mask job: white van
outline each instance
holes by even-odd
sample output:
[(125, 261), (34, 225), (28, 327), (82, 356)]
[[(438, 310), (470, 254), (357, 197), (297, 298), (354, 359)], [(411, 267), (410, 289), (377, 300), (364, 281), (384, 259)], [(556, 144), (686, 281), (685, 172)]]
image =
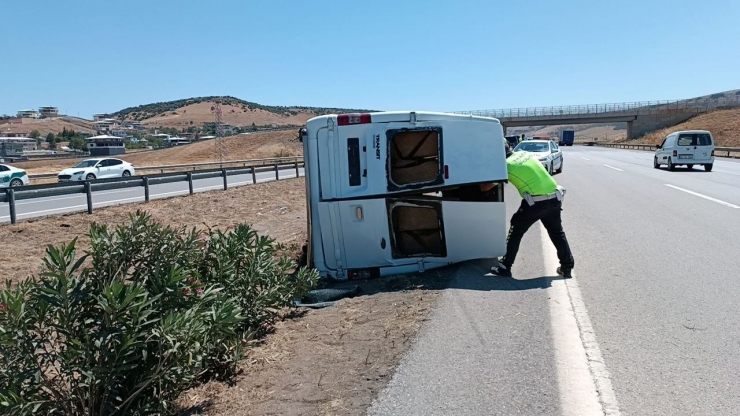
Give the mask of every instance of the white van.
[(657, 170), (661, 165), (666, 165), (670, 171), (674, 170), (675, 166), (683, 165), (691, 169), (696, 165), (703, 165), (707, 172), (712, 171), (714, 160), (714, 141), (710, 132), (703, 130), (689, 130), (674, 132), (667, 136), (660, 145), (656, 145), (656, 150), (654, 158), (654, 166)]
[[(440, 113), (407, 111), (360, 114), (325, 115), (310, 119), (299, 134), (303, 143), (309, 226), (308, 261), (322, 276), (340, 279), (378, 276), (420, 271), (471, 259), (499, 257), (505, 253), (506, 225), (503, 185), (507, 180), (503, 130), (499, 121), (491, 118)], [(484, 195), (479, 191), (478, 184), (498, 182), (494, 190)]]

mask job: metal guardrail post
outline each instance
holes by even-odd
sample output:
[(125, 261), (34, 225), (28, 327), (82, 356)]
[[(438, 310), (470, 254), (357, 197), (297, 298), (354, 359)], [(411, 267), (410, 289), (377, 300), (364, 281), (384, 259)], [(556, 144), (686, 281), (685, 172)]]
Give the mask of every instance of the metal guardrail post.
[(277, 163), (274, 165), (275, 175), (275, 179), (278, 180), (279, 180), (279, 166)]
[(87, 180), (85, 183), (85, 189), (87, 202), (87, 206), (88, 214), (92, 214), (93, 212), (92, 191), (91, 187), (91, 183)]
[(193, 185), (192, 172), (187, 172), (187, 178), (189, 189), (190, 196), (191, 194), (192, 196), (194, 192), (193, 188)]
[(295, 166), (296, 178), (298, 178), (300, 176), (299, 171), (299, 163), (297, 162), (295, 162)]
[(253, 165), (251, 168), (251, 172), (253, 184), (255, 184), (257, 183), (256, 176), (255, 168)]
[(227, 174), (227, 170), (222, 168), (221, 171), (223, 178), (223, 189), (226, 190), (228, 189)]
[(14, 190), (11, 186), (6, 190), (8, 198), (9, 210), (11, 224), (16, 224), (17, 221), (16, 216), (16, 210)]
[(148, 203), (150, 199), (149, 179), (148, 177), (143, 177), (143, 181), (144, 191), (145, 202)]

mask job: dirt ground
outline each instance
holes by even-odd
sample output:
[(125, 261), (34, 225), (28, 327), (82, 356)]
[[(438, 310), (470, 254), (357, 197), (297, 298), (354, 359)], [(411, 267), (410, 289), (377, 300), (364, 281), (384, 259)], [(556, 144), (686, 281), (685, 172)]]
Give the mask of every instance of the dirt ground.
[[(446, 283), (443, 271), (430, 271), (422, 275), (347, 282), (346, 286), (361, 286), (358, 296), (341, 300), (323, 309), (301, 309), (277, 323), (275, 330), (249, 352), (241, 367), (242, 372), (233, 383), (210, 382), (185, 392), (178, 401), (183, 415), (251, 415), (361, 415), (390, 380), (398, 363), (430, 311)], [(306, 238), (305, 190), (303, 178), (278, 181), (201, 193), (190, 196), (97, 209), (93, 214), (79, 213), (28, 220), (0, 226), (0, 241), (11, 243), (0, 245), (0, 285), (6, 280), (16, 281), (40, 270), (46, 245), (67, 242), (78, 235), (80, 251), (90, 245), (85, 235), (91, 222), (118, 224), (127, 222), (129, 213), (144, 208), (154, 219), (175, 226), (211, 226), (225, 229), (246, 221), (260, 232), (293, 247), (297, 255)]]
[[(268, 132), (231, 136), (224, 139), (227, 156), (226, 160), (239, 160), (294, 156), (302, 154), (302, 144), (296, 140), (298, 131), (289, 130), (285, 131)], [(208, 140), (183, 146), (159, 150), (139, 152), (129, 152), (118, 157), (128, 162), (133, 163), (135, 168), (139, 167), (163, 165), (171, 165), (206, 162), (214, 162), (218, 160), (214, 140)], [(15, 163), (12, 165), (26, 170), (29, 174), (56, 173), (63, 169), (73, 166), (84, 158), (77, 159), (50, 159)]]
[(211, 382), (185, 392), (178, 402), (183, 415), (235, 416), (362, 415), (391, 379), (396, 367), (433, 307), (446, 281), (441, 272), (435, 271), (422, 275), (393, 277), (358, 283), (364, 293), (356, 297), (342, 300), (327, 308), (305, 311), (302, 317), (279, 322), (275, 332), (267, 337), (261, 345), (251, 350), (241, 368), (243, 372), (233, 386), (218, 382)]

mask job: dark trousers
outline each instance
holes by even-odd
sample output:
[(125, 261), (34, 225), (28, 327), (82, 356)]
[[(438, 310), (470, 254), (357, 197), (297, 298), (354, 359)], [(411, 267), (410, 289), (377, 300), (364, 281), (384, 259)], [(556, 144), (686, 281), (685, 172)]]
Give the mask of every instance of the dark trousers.
[(522, 238), (528, 229), (539, 220), (543, 225), (547, 231), (551, 240), (556, 248), (561, 267), (571, 270), (574, 266), (574, 261), (566, 236), (562, 227), (561, 215), (562, 207), (562, 202), (555, 199), (537, 202), (533, 206), (529, 206), (525, 200), (522, 200), (519, 210), (512, 216), (509, 233), (507, 239), (507, 250), (505, 255), (501, 262), (510, 270), (515, 260)]

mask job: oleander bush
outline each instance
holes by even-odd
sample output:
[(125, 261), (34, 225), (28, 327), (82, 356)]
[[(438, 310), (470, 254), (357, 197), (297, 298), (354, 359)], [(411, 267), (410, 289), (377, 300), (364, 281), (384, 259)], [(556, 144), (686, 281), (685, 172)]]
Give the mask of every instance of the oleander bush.
[(175, 414), (172, 402), (185, 389), (208, 378), (233, 376), (242, 353), (251, 341), (268, 331), (282, 309), (314, 287), (318, 277), (316, 271), (303, 268), (294, 273), (296, 263), (279, 255), (283, 247), (244, 224), (230, 231), (172, 228), (155, 222), (145, 213), (136, 211), (128, 224), (115, 227), (93, 224), (89, 230), (90, 249), (78, 257), (75, 240), (57, 247), (48, 246), (41, 274), (0, 291), (0, 414), (91, 415)]

